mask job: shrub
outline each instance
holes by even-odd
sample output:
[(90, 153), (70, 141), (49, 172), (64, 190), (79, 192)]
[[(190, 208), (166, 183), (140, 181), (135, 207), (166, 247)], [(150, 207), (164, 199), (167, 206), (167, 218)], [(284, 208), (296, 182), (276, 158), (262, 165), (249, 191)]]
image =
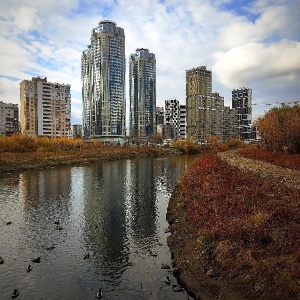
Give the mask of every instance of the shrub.
[(264, 141), (266, 146), (269, 151), (274, 151), (294, 153), (300, 153), (300, 106), (297, 104), (293, 106), (286, 106), (279, 108), (274, 108), (268, 111), (264, 116), (259, 118), (256, 123), (258, 130)]

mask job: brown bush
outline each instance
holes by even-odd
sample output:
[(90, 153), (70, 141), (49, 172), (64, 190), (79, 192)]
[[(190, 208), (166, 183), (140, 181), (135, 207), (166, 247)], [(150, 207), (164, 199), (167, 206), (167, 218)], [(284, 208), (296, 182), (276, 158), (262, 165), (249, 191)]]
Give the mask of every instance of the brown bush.
[(294, 153), (300, 153), (300, 107), (298, 104), (293, 106), (287, 106), (279, 108), (274, 108), (268, 111), (264, 116), (259, 118), (256, 123), (258, 130), (264, 141), (268, 150), (273, 151), (285, 152)]

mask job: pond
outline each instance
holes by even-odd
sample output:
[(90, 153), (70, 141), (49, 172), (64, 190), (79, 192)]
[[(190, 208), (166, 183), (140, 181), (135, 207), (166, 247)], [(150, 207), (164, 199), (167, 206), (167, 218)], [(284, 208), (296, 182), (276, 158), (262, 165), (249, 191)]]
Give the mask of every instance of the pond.
[[(167, 245), (168, 225), (166, 218), (166, 211), (171, 194), (182, 173), (198, 156), (171, 156), (156, 158), (140, 158), (124, 160), (107, 161), (75, 167), (67, 167), (44, 169), (5, 175), (0, 178), (0, 255), (5, 262), (0, 265), (0, 283), (1, 299), (11, 299), (14, 289), (18, 289), (19, 295), (18, 299), (96, 299), (97, 292), (102, 289), (104, 299), (192, 299), (185, 291), (174, 293), (172, 286), (177, 284), (176, 278), (171, 275), (170, 270), (160, 268), (164, 264), (171, 265), (170, 253)], [(170, 285), (164, 283), (164, 277), (170, 276)], [(41, 262), (36, 263), (31, 260), (39, 257)], [(33, 268), (29, 273), (27, 269), (29, 265)]]

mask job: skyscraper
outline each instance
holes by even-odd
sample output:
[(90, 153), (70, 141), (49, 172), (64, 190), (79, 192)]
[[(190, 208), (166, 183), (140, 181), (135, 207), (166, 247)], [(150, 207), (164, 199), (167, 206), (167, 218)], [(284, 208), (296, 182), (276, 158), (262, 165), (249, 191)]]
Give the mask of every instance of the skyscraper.
[(147, 49), (138, 48), (135, 53), (130, 55), (129, 66), (129, 83), (130, 105), (130, 134), (135, 137), (144, 138), (156, 133), (156, 62), (155, 55)]
[(71, 137), (71, 93), (69, 84), (63, 84), (47, 82), (47, 78), (33, 77), (32, 80), (23, 80), (20, 84), (20, 109), (21, 133), (33, 137), (41, 136), (56, 137)]
[(125, 137), (126, 128), (125, 127), (126, 108), (125, 97), (125, 70), (126, 66), (125, 51), (125, 38), (124, 29), (120, 27), (113, 21), (103, 20), (98, 23), (98, 27), (94, 28), (91, 33), (91, 43), (86, 50), (83, 51), (81, 59), (82, 98), (83, 100), (83, 133), (85, 137), (103, 139), (101, 140), (114, 142)]
[(200, 66), (186, 71), (186, 98), (187, 130), (187, 138), (192, 140), (201, 141), (207, 138), (207, 136), (211, 134), (210, 125), (211, 127), (211, 104), (212, 82), (212, 74), (210, 70), (207, 70), (205, 66)]
[(251, 134), (252, 112), (252, 89), (244, 87), (243, 88), (235, 89), (232, 92), (232, 108), (236, 109), (237, 117), (237, 134), (240, 139), (244, 140), (251, 139)]

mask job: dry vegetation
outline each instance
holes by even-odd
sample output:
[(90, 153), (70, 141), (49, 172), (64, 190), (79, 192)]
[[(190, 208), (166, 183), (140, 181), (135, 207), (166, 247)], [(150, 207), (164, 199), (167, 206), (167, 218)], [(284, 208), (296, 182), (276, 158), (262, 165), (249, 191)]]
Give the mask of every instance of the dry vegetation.
[[(189, 231), (194, 233), (193, 255), (199, 255), (203, 258), (197, 264), (212, 264), (223, 278), (228, 280), (232, 286), (243, 290), (245, 299), (300, 299), (300, 190), (287, 187), (269, 178), (262, 178), (254, 174), (231, 167), (218, 159), (217, 155), (209, 154), (202, 156), (196, 164), (186, 172), (176, 189), (176, 204), (185, 210)], [(246, 153), (256, 153), (256, 158), (263, 150), (241, 150), (246, 156)], [(294, 162), (294, 158), (290, 155), (285, 157), (285, 164)], [(169, 212), (169, 222), (174, 224), (174, 216)], [(171, 247), (177, 243), (172, 238)], [(175, 254), (175, 264), (180, 265)], [(191, 273), (191, 277), (200, 276)]]
[(86, 142), (82, 139), (76, 139), (58, 138), (54, 139), (44, 138), (32, 138), (20, 135), (16, 135), (9, 137), (0, 137), (0, 173), (18, 171), (30, 169), (59, 166), (69, 164), (77, 164), (88, 163), (106, 159), (112, 159), (131, 158), (141, 156), (157, 156), (165, 153), (169, 149), (165, 149), (150, 147), (143, 147), (139, 146), (133, 147), (106, 145), (97, 141)]

